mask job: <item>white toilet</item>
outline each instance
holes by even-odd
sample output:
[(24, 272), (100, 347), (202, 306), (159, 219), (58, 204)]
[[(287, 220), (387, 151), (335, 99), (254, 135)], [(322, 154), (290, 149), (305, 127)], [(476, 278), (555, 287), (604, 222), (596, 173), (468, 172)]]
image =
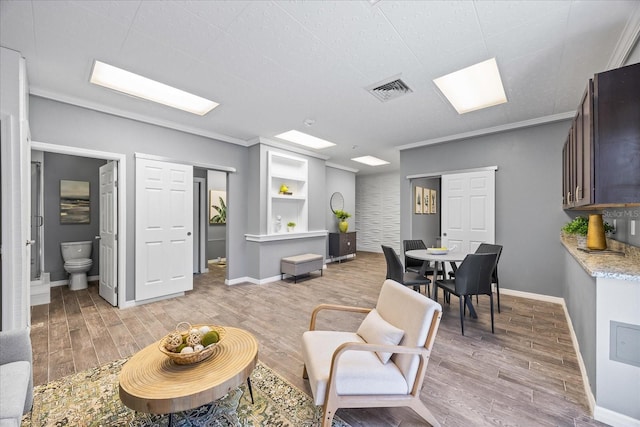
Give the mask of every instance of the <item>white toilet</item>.
[(69, 285), (69, 290), (78, 290), (87, 288), (87, 272), (92, 268), (92, 258), (91, 260), (92, 245), (92, 241), (81, 241), (79, 242), (61, 242), (61, 249), (62, 255), (64, 262), (64, 269), (70, 274)]

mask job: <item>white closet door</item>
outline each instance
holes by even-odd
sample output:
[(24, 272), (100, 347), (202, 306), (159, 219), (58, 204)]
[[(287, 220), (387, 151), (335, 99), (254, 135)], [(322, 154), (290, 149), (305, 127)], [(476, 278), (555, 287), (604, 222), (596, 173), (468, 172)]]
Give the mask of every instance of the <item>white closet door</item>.
[(146, 159), (136, 158), (136, 165), (136, 292), (135, 299), (139, 300), (160, 297), (193, 289), (193, 237), (192, 233), (193, 209), (193, 170), (192, 166)]
[(473, 253), (481, 243), (495, 243), (495, 170), (488, 170), (456, 174), (443, 175), (441, 181), (441, 211), (442, 245), (450, 248), (457, 245), (456, 252)]

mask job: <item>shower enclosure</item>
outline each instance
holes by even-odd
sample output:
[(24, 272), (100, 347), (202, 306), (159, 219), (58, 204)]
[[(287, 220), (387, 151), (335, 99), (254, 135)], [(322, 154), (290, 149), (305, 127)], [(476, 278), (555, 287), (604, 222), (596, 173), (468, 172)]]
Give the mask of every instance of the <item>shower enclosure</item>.
[(31, 281), (36, 281), (40, 279), (42, 272), (42, 262), (43, 258), (42, 247), (43, 225), (42, 206), (42, 163), (37, 161), (31, 161), (31, 243), (30, 276)]

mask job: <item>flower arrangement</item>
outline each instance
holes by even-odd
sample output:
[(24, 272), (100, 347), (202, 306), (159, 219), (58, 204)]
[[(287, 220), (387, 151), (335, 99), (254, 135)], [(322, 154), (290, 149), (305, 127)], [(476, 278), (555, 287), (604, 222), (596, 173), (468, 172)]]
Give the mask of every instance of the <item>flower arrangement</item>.
[(338, 220), (343, 221), (344, 221), (350, 217), (351, 217), (351, 214), (343, 210), (336, 210), (334, 213)]

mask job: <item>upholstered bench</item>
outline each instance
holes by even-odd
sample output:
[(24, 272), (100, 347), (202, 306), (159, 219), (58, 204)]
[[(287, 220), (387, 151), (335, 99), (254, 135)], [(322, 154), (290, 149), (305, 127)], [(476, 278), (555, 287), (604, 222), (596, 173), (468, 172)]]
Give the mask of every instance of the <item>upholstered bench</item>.
[(324, 260), (322, 255), (307, 253), (309, 254), (304, 254), (287, 257), (281, 259), (281, 274), (283, 280), (285, 274), (294, 276), (294, 283), (297, 283), (297, 277), (301, 275), (309, 273), (316, 270), (321, 270), (321, 276), (323, 272)]

